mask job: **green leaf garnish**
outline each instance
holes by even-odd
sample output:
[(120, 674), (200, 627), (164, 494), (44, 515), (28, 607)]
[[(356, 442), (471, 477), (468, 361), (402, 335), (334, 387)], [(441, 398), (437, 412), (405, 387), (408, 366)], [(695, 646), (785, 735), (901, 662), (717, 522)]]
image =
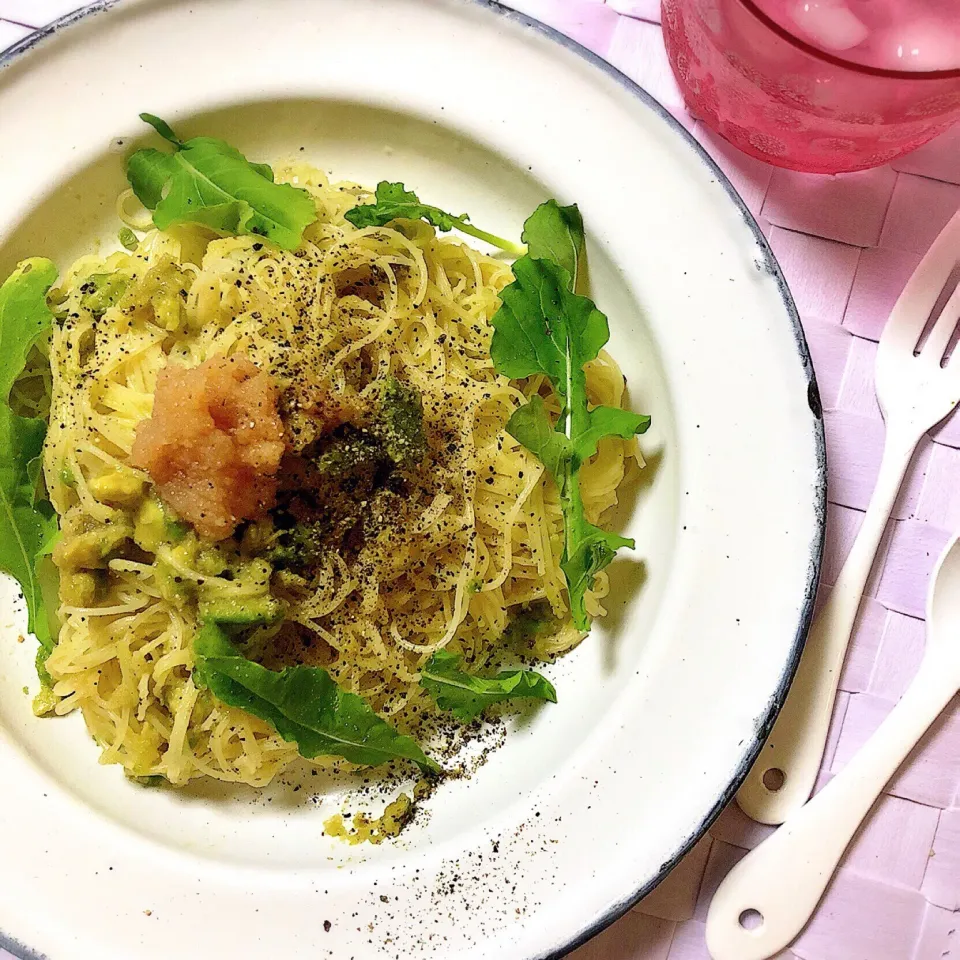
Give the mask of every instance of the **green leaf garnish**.
[(570, 291), (575, 292), (584, 250), (584, 231), (582, 217), (577, 205), (561, 206), (554, 200), (548, 200), (539, 206), (525, 223), (521, 238), (527, 245), (529, 257), (549, 260), (566, 270), (571, 280)]
[(426, 772), (439, 772), (439, 766), (425, 754), (412, 738), (402, 735), (376, 714), (365, 699), (341, 689), (325, 669), (305, 666), (290, 667), (278, 672), (270, 670), (244, 657), (221, 626), (212, 620), (203, 625), (194, 638), (195, 665), (193, 674), (198, 686), (206, 687), (221, 701), (259, 717), (274, 727), (283, 739), (295, 743), (303, 757), (339, 756), (357, 764), (374, 766), (399, 758), (411, 760)]
[(421, 203), (415, 192), (406, 190), (404, 184), (382, 181), (377, 185), (374, 203), (354, 207), (345, 214), (346, 219), (356, 227), (383, 226), (396, 219), (425, 220), (441, 231), (459, 230), (463, 233), (482, 240), (512, 255), (519, 256), (527, 252), (525, 247), (480, 229), (470, 223), (468, 214), (456, 215), (450, 214), (435, 206)]
[(185, 145), (175, 134), (170, 125), (162, 119), (154, 115), (144, 112), (139, 115), (140, 119), (152, 126), (161, 137), (169, 142), (177, 148), (181, 148)]
[(46, 302), (46, 295), (58, 276), (57, 268), (49, 259), (31, 258), (20, 262), (0, 288), (0, 401), (7, 402), (13, 385), (22, 373), (31, 349), (52, 326), (53, 315)]
[[(561, 402), (561, 413), (557, 423), (552, 425), (543, 402), (537, 396), (513, 413), (506, 430), (543, 462), (557, 484), (564, 518), (564, 545), (561, 563), (567, 582), (573, 621), (580, 630), (590, 629), (584, 598), (598, 572), (610, 564), (618, 548), (635, 546), (633, 541), (597, 527), (586, 520), (578, 476), (582, 462), (596, 453), (598, 441), (607, 436), (629, 437), (647, 431), (650, 418), (610, 407), (588, 408), (584, 365), (595, 358), (610, 337), (607, 319), (589, 298), (574, 294), (574, 279), (569, 271), (551, 259), (537, 259), (528, 254), (514, 263), (515, 281), (501, 292), (502, 305), (492, 319), (494, 330), (490, 351), (497, 372), (514, 379), (543, 374), (549, 379)], [(541, 254), (550, 251), (577, 267), (583, 241), (577, 242), (579, 217), (568, 213), (559, 219), (557, 213), (567, 210), (549, 202), (541, 206), (525, 224), (524, 234)]]
[(534, 671), (518, 669), (500, 671), (494, 678), (484, 678), (468, 674), (462, 668), (462, 657), (440, 649), (433, 656), (421, 673), (421, 684), (433, 698), (440, 708), (451, 712), (463, 722), (471, 721), (490, 705), (507, 700), (522, 699), (538, 699), (557, 703), (556, 691), (549, 680)]
[(39, 568), (58, 533), (57, 519), (50, 503), (42, 496), (41, 461), (46, 425), (43, 419), (19, 416), (11, 407), (10, 394), (32, 348), (50, 329), (54, 317), (46, 302), (46, 295), (58, 276), (57, 267), (48, 259), (33, 258), (21, 262), (0, 288), (0, 448), (3, 452), (0, 462), (0, 570), (16, 578), (22, 589), (28, 612), (28, 628), (39, 639), (38, 670), (42, 680), (50, 681), (42, 664), (56, 644), (44, 598)]
[(275, 184), (272, 170), (268, 165), (251, 163), (236, 148), (218, 139), (200, 136), (184, 142), (178, 139), (168, 124), (152, 114), (139, 115), (173, 146), (173, 153), (167, 153), (151, 148), (136, 151), (127, 161), (127, 177), (136, 195), (147, 208), (153, 211), (153, 222), (160, 230), (181, 222), (200, 223), (227, 235), (253, 234), (265, 237), (285, 249), (294, 250), (300, 245), (304, 229), (317, 218), (315, 203), (307, 192), (288, 184)]

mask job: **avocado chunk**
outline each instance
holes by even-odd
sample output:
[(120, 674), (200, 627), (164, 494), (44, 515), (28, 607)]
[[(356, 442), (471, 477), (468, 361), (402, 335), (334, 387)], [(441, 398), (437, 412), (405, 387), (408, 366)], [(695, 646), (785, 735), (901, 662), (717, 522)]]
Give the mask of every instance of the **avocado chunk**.
[(189, 528), (180, 521), (154, 496), (143, 501), (137, 513), (134, 530), (134, 540), (141, 549), (151, 553), (156, 553), (162, 543), (177, 543), (183, 540)]
[(194, 601), (196, 594), (195, 582), (181, 576), (162, 557), (158, 557), (158, 561), (155, 566), (155, 580), (160, 594), (166, 601), (175, 605), (180, 605)]
[(35, 716), (40, 717), (52, 715), (61, 699), (55, 694), (50, 686), (42, 684), (38, 692), (32, 702), (32, 711)]
[(91, 492), (98, 501), (109, 504), (113, 503), (125, 505), (131, 505), (139, 501), (143, 494), (144, 480), (129, 471), (117, 469), (92, 479), (89, 484)]
[(105, 569), (110, 558), (122, 547), (133, 531), (126, 523), (102, 523), (96, 522), (88, 525), (87, 529), (74, 534), (65, 532), (63, 537), (56, 545), (53, 552), (54, 563), (63, 571)]
[(284, 618), (285, 609), (282, 602), (268, 594), (254, 597), (244, 596), (222, 596), (204, 597), (201, 592), (199, 604), (199, 612), (202, 620), (211, 620), (223, 624), (239, 626), (249, 626), (275, 623)]
[(285, 604), (270, 594), (270, 580), (272, 572), (270, 564), (261, 559), (255, 559), (229, 571), (230, 579), (220, 575), (203, 580), (197, 587), (199, 612), (201, 620), (211, 620), (224, 624), (243, 626), (274, 623), (282, 620), (285, 614)]
[(130, 278), (120, 273), (97, 273), (89, 276), (82, 285), (80, 302), (82, 306), (98, 318), (104, 314), (106, 310), (118, 303), (130, 282)]
[(163, 255), (147, 272), (120, 302), (120, 309), (137, 308), (148, 299), (153, 309), (155, 324), (170, 331), (179, 329), (182, 321), (183, 305), (186, 299), (186, 293), (194, 278), (168, 255)]
[(79, 570), (71, 573), (66, 573), (60, 579), (60, 596), (64, 603), (78, 607), (86, 607), (93, 606), (102, 590), (106, 575), (99, 571)]

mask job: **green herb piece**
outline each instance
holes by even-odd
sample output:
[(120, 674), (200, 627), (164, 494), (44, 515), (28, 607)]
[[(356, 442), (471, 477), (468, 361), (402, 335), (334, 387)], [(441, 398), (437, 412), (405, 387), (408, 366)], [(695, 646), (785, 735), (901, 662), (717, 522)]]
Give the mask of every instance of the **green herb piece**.
[(325, 444), (322, 451), (316, 458), (315, 462), (320, 474), (341, 478), (356, 473), (373, 473), (384, 459), (384, 452), (380, 440), (364, 431), (348, 425), (340, 435), (331, 437)]
[[(532, 653), (537, 654), (538, 641), (555, 635), (563, 624), (554, 616), (548, 600), (537, 600), (521, 608), (520, 612), (511, 618), (501, 638), (500, 644), (506, 651), (513, 651), (520, 655), (528, 656)], [(548, 656), (540, 656), (543, 660), (556, 659)]]
[(276, 543), (267, 556), (271, 564), (278, 569), (301, 569), (308, 568), (315, 569), (322, 557), (325, 546), (329, 541), (334, 526), (324, 518), (320, 520), (307, 523), (297, 523), (292, 528), (280, 531)]
[(17, 579), (22, 589), (28, 612), (28, 626), (40, 643), (37, 664), (41, 680), (50, 681), (43, 664), (56, 645), (44, 593), (41, 569), (58, 533), (57, 519), (51, 505), (42, 495), (41, 460), (46, 424), (42, 419), (19, 416), (10, 407), (10, 391), (23, 369), (30, 350), (50, 329), (53, 318), (45, 297), (57, 277), (57, 267), (49, 260), (35, 258), (22, 261), (0, 288), (0, 448), (3, 452), (0, 458), (0, 569)]
[(421, 203), (415, 192), (406, 190), (404, 184), (381, 181), (376, 187), (374, 203), (354, 207), (345, 214), (346, 219), (356, 227), (383, 226), (396, 219), (423, 219), (443, 232), (457, 229), (466, 234), (484, 241), (512, 255), (519, 256), (527, 252), (523, 246), (480, 229), (470, 223), (467, 213), (458, 216), (446, 212), (435, 206)]
[(548, 200), (540, 205), (526, 221), (522, 234), (523, 241), (527, 244), (529, 257), (549, 260), (563, 268), (570, 277), (570, 292), (575, 292), (582, 262), (584, 245), (584, 231), (582, 218), (577, 205), (561, 206), (554, 200)]
[(410, 468), (421, 462), (426, 453), (427, 446), (421, 393), (414, 387), (389, 376), (381, 384), (378, 417), (372, 429), (374, 433), (382, 442), (387, 455), (399, 468)]
[(118, 234), (118, 240), (124, 248), (131, 252), (136, 251), (139, 245), (139, 240), (137, 236), (131, 228), (125, 226), (121, 228)]
[(592, 586), (595, 574), (610, 564), (618, 548), (635, 546), (633, 541), (595, 526), (586, 520), (578, 476), (582, 463), (596, 452), (598, 441), (607, 435), (625, 438), (647, 431), (650, 418), (611, 407), (588, 408), (584, 365), (595, 358), (610, 337), (607, 319), (590, 299), (574, 294), (571, 273), (553, 261), (525, 256), (514, 264), (515, 281), (501, 292), (502, 305), (493, 318), (494, 333), (490, 353), (498, 372), (513, 379), (544, 373), (550, 381), (563, 405), (557, 425), (552, 424), (542, 400), (537, 396), (513, 413), (506, 430), (540, 459), (557, 483), (564, 517), (564, 544), (561, 566), (567, 580), (573, 622), (581, 631), (590, 629), (583, 596)]
[(275, 183), (272, 170), (268, 165), (251, 163), (234, 147), (218, 139), (200, 136), (184, 142), (178, 139), (167, 123), (145, 112), (139, 116), (173, 146), (173, 152), (168, 154), (152, 148), (137, 151), (127, 160), (127, 177), (137, 196), (146, 207), (153, 211), (153, 222), (160, 230), (181, 222), (199, 223), (225, 234), (253, 234), (266, 237), (285, 249), (294, 250), (299, 246), (305, 227), (316, 220), (316, 207), (309, 193), (292, 185)]
[(376, 714), (366, 701), (359, 696), (343, 691), (324, 669), (304, 666), (289, 667), (279, 672), (269, 670), (243, 656), (220, 625), (211, 621), (204, 624), (193, 640), (196, 663), (193, 676), (198, 685), (209, 689), (220, 700), (265, 720), (287, 741), (295, 742), (302, 756), (309, 758), (325, 755), (340, 756), (353, 763), (375, 766), (394, 759), (409, 759), (426, 771), (439, 773), (439, 766), (425, 754), (412, 738), (402, 735)]
[(415, 387), (389, 375), (378, 383), (378, 402), (367, 428), (358, 428), (348, 424), (327, 440), (314, 462), (322, 474), (338, 477), (375, 471), (381, 466), (392, 464), (403, 469), (410, 469), (422, 461), (427, 451), (427, 441), (421, 392)]
[(468, 674), (462, 668), (462, 657), (440, 649), (433, 656), (421, 673), (421, 685), (433, 698), (439, 707), (452, 713), (463, 722), (469, 722), (494, 703), (517, 699), (537, 699), (557, 703), (556, 690), (547, 679), (534, 671), (518, 669), (500, 671), (494, 678), (484, 678)]

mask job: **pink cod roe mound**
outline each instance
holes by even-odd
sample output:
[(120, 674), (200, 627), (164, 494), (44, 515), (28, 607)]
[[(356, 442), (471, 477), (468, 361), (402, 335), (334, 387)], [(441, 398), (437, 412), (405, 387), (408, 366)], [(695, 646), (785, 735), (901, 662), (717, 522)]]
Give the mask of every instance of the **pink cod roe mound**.
[(208, 540), (220, 540), (231, 535), (240, 521), (260, 518), (275, 502), (277, 484), (275, 478), (285, 446), (284, 429), (277, 408), (277, 388), (271, 377), (245, 358), (216, 356), (191, 369), (168, 365), (158, 376), (152, 416), (138, 426), (131, 454), (132, 463), (150, 474), (163, 501)]

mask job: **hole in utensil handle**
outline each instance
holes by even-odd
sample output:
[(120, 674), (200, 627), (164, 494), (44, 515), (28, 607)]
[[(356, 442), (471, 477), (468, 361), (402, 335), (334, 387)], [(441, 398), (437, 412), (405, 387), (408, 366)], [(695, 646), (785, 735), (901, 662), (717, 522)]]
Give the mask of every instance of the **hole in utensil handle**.
[(782, 789), (786, 779), (784, 771), (779, 768), (770, 768), (765, 771), (762, 777), (762, 783), (765, 788), (772, 793), (775, 793)]
[(764, 920), (763, 916), (757, 909), (749, 908), (740, 913), (738, 920), (739, 924), (743, 929), (751, 932), (757, 931), (763, 926)]

